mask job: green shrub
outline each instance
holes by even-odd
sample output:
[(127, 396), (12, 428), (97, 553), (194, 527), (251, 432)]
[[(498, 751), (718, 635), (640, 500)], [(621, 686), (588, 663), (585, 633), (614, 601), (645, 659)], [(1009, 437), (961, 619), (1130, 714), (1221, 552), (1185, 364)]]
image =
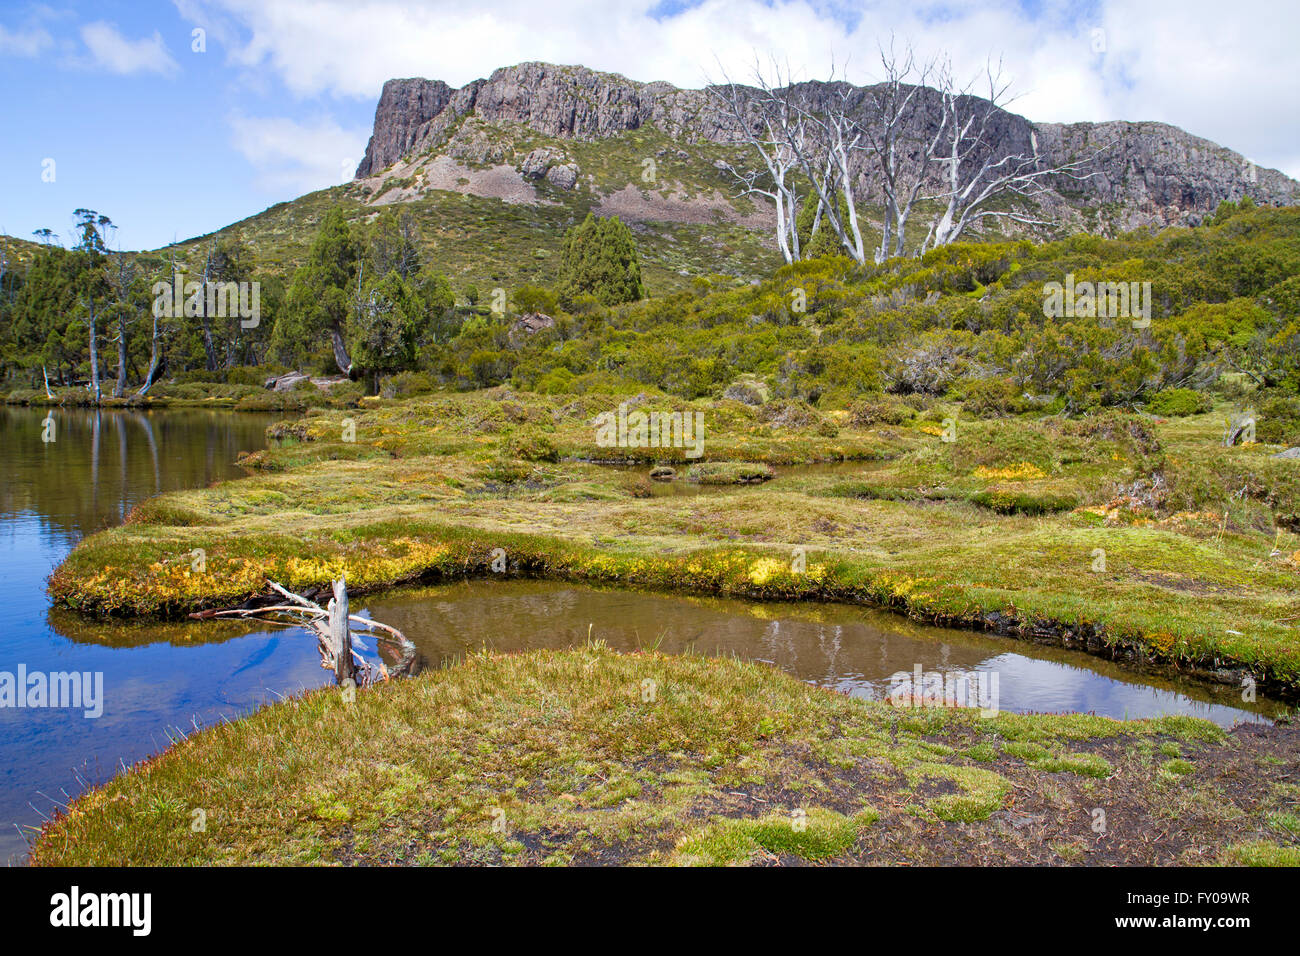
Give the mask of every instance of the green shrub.
[(365, 387), (361, 382), (347, 381), (330, 386), (327, 390), (321, 390), (321, 395), (332, 407), (356, 407), (366, 393)]
[(559, 367), (544, 375), (537, 384), (537, 391), (542, 394), (567, 394), (573, 392), (574, 373), (565, 367)]
[(226, 382), (230, 384), (251, 386), (262, 388), (268, 378), (280, 373), (279, 368), (271, 366), (239, 366), (226, 370)]
[(884, 395), (872, 395), (854, 404), (850, 410), (849, 422), (852, 426), (862, 428), (883, 424), (888, 425), (901, 425), (913, 418), (916, 410), (903, 403)]
[(1171, 417), (1180, 417), (1203, 413), (1211, 410), (1212, 402), (1204, 393), (1184, 388), (1166, 388), (1152, 395), (1146, 407), (1147, 411), (1155, 415)]
[(685, 477), (688, 482), (704, 484), (747, 484), (765, 482), (775, 476), (771, 467), (764, 463), (734, 462), (704, 462), (691, 465), (688, 469)]
[(505, 444), (505, 453), (511, 457), (525, 461), (559, 461), (559, 453), (550, 437), (533, 427), (522, 427), (514, 430), (507, 438)]
[(758, 411), (759, 420), (774, 427), (781, 428), (802, 428), (819, 426), (823, 421), (822, 415), (806, 403), (798, 400), (790, 399), (778, 399), (762, 406)]
[(1283, 395), (1274, 395), (1258, 402), (1256, 421), (1256, 437), (1258, 441), (1274, 444), (1284, 444), (1289, 445), (1300, 444), (1300, 397), (1291, 397)]
[(1047, 492), (1037, 493), (1030, 491), (992, 489), (973, 494), (970, 499), (972, 503), (1003, 514), (1038, 515), (1070, 510), (1078, 505), (1078, 500), (1073, 496)]
[(17, 405), (28, 405), (41, 402), (46, 399), (44, 393), (38, 390), (32, 389), (19, 388), (14, 390), (9, 393), (5, 400), (7, 403)]
[(423, 372), (408, 372), (394, 374), (385, 378), (380, 387), (379, 394), (385, 398), (402, 398), (431, 393), (437, 391), (438, 385), (431, 376)]
[(1017, 391), (1009, 379), (1001, 377), (991, 377), (969, 381), (962, 388), (962, 404), (964, 411), (981, 418), (1002, 416), (1021, 410), (1021, 405)]

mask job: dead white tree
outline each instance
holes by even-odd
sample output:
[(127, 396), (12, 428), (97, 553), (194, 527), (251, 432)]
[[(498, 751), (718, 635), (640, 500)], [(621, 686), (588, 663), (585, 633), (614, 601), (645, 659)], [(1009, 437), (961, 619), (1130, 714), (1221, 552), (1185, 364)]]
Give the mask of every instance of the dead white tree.
[(1050, 221), (1039, 219), (1019, 209), (991, 208), (992, 200), (1012, 198), (1030, 203), (1050, 193), (1049, 177), (1062, 176), (1083, 180), (1095, 173), (1079, 174), (1101, 150), (1086, 158), (1054, 166), (1045, 166), (1031, 134), (1032, 152), (1000, 154), (993, 134), (1006, 106), (1016, 97), (1010, 96), (1011, 82), (1004, 78), (1001, 61), (986, 66), (987, 97), (973, 94), (975, 80), (959, 88), (949, 59), (944, 61), (936, 71), (936, 80), (941, 99), (944, 125), (934, 160), (942, 169), (943, 184), (936, 195), (925, 197), (941, 203), (919, 252), (956, 242), (972, 224), (995, 217), (1029, 225), (1050, 225)]
[[(175, 307), (171, 297), (157, 296), (151, 307), (152, 320), (150, 364), (143, 381), (137, 392), (138, 396), (145, 396), (161, 376), (166, 361), (165, 354), (166, 320), (172, 313), (169, 307)], [(177, 281), (178, 267), (174, 242), (170, 254), (170, 269), (166, 281), (175, 287)]]
[(220, 268), (217, 240), (215, 238), (210, 241), (205, 257), (200, 280), (198, 307), (197, 314), (200, 318), (200, 326), (206, 361), (207, 371), (218, 371), (219, 364), (211, 327), (211, 318), (209, 314), (209, 304), (212, 300), (207, 293), (214, 279), (215, 274)]
[(756, 61), (754, 72), (756, 87), (742, 87), (722, 72), (724, 83), (708, 86), (708, 93), (723, 109), (745, 143), (758, 153), (765, 169), (740, 170), (727, 166), (741, 188), (741, 195), (761, 195), (773, 202), (776, 218), (775, 235), (778, 246), (787, 264), (800, 259), (800, 241), (796, 225), (798, 197), (793, 175), (799, 165), (799, 152), (792, 144), (802, 144), (807, 136), (801, 116), (790, 100), (791, 83), (788, 74), (783, 74), (779, 65), (773, 63), (774, 79), (769, 80)]
[[(351, 680), (358, 687), (389, 679), (391, 674), (409, 674), (415, 665), (417, 654), (415, 645), (396, 628), (358, 615), (350, 614), (345, 579), (331, 582), (332, 597), (326, 607), (290, 591), (273, 581), (267, 581), (268, 588), (287, 603), (250, 602), (242, 607), (223, 610), (207, 610), (190, 614), (191, 619), (253, 619), (277, 625), (305, 628), (316, 636), (322, 667), (334, 673), (336, 682), (341, 685)], [(388, 645), (397, 660), (391, 670), (380, 657), (368, 662), (356, 649), (357, 632), (368, 633), (379, 642)]]
[(133, 300), (136, 266), (119, 248), (113, 253), (109, 270), (109, 284), (112, 290), (111, 316), (115, 320), (114, 339), (117, 351), (117, 375), (113, 390), (113, 398), (122, 398), (125, 389), (128, 359), (128, 333), (136, 312)]
[(854, 154), (867, 148), (860, 121), (853, 114), (852, 92), (855, 88), (846, 81), (837, 80), (836, 67), (832, 65), (829, 79), (820, 85), (823, 93), (813, 101), (811, 95), (799, 96), (791, 86), (789, 100), (796, 108), (806, 134), (797, 140), (786, 127), (786, 141), (795, 155), (801, 171), (808, 179), (818, 202), (817, 221), (830, 225), (846, 254), (859, 263), (864, 263), (866, 256), (853, 188)]
[(892, 36), (888, 48), (878, 47), (883, 80), (866, 91), (870, 108), (862, 123), (864, 136), (879, 175), (884, 204), (881, 240), (875, 251), (875, 262), (905, 253), (905, 228), (923, 188), (930, 180), (932, 165), (946, 128), (947, 111), (941, 111), (937, 126), (931, 131), (933, 120), (927, 107), (928, 84), (937, 67), (936, 61), (918, 62), (910, 44), (898, 54)]
[(776, 208), (776, 238), (786, 263), (802, 258), (797, 223), (799, 208), (798, 181), (805, 181), (811, 193), (803, 201), (817, 203), (814, 229), (825, 222), (835, 233), (844, 251), (858, 262), (865, 262), (864, 244), (854, 196), (852, 172), (855, 153), (866, 148), (861, 129), (851, 113), (853, 86), (837, 79), (833, 63), (829, 80), (815, 86), (796, 83), (790, 71), (774, 62), (766, 68), (756, 61), (752, 74), (754, 86), (744, 87), (731, 81), (709, 88), (712, 95), (719, 100), (744, 141), (759, 154), (765, 169), (748, 172), (733, 171), (744, 193), (762, 195), (772, 200)]
[(987, 97), (973, 93), (976, 80), (959, 87), (949, 58), (919, 62), (910, 46), (898, 54), (892, 41), (879, 49), (884, 81), (863, 90), (840, 78), (833, 62), (826, 82), (795, 84), (787, 68), (754, 66), (752, 88), (730, 82), (710, 88), (745, 142), (759, 154), (766, 171), (733, 172), (745, 193), (767, 196), (776, 206), (776, 241), (787, 263), (801, 258), (798, 218), (800, 187), (808, 192), (803, 202), (815, 202), (814, 229), (831, 228), (845, 254), (860, 264), (867, 260), (855, 188), (863, 174), (878, 180), (885, 203), (880, 242), (872, 252), (876, 262), (906, 253), (906, 226), (922, 202), (938, 203), (920, 252), (957, 241), (974, 224), (994, 217), (1029, 225), (1052, 224), (1031, 214), (1034, 202), (1052, 194), (1052, 178), (1085, 179), (1096, 173), (1081, 173), (1102, 149), (1083, 159), (1047, 166), (1032, 136), (1030, 150), (1010, 154), (999, 137), (1009, 123), (1006, 107), (1013, 99), (1000, 62), (986, 66)]

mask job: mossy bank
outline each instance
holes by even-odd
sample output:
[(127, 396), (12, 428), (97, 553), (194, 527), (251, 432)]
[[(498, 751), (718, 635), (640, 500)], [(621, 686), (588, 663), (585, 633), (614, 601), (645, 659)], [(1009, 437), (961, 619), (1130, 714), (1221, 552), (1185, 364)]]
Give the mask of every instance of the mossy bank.
[(730, 659), (613, 653), (596, 641), (572, 650), (472, 656), (457, 665), (349, 695), (331, 687), (271, 705), (242, 720), (203, 730), (73, 802), (69, 811), (44, 827), (31, 860), (42, 865), (199, 864), (547, 864), (1052, 863), (1300, 865), (1300, 820), (1295, 816), (1300, 730), (1241, 728), (1229, 734), (1201, 720), (1177, 717), (1131, 723), (1081, 715), (981, 717), (976, 711), (899, 707), (857, 700), (809, 686), (775, 669)]
[[(1287, 695), (1300, 688), (1300, 541), (1291, 522), (1300, 511), (1300, 468), (1263, 445), (1222, 447), (1219, 411), (1170, 421), (1112, 412), (1078, 418), (1026, 416), (980, 420), (940, 401), (892, 402), (888, 423), (874, 409), (824, 413), (779, 399), (757, 409), (731, 400), (687, 403), (658, 394), (558, 396), (493, 390), (397, 400), (367, 399), (356, 412), (319, 412), (270, 432), (283, 440), (243, 460), (256, 472), (246, 479), (152, 498), (137, 508), (124, 525), (86, 538), (54, 574), (50, 587), (58, 603), (97, 615), (176, 616), (201, 608), (238, 603), (263, 591), (268, 577), (295, 588), (318, 587), (342, 573), (359, 590), (488, 571), (497, 548), (505, 552), (507, 572), (628, 586), (767, 598), (871, 602), (931, 620), (1079, 646), (1122, 659), (1181, 668)], [(776, 477), (759, 484), (694, 485), (681, 448), (619, 448), (644, 463), (644, 473), (588, 463), (599, 454), (592, 419), (624, 401), (638, 408), (700, 412), (708, 423), (704, 467), (723, 473), (769, 466)], [(649, 476), (653, 463), (670, 464), (698, 494), (662, 496)], [(834, 470), (800, 469), (794, 462), (855, 461)], [(941, 422), (957, 421), (958, 438), (945, 442)], [(196, 548), (206, 555), (202, 572), (193, 569)]]

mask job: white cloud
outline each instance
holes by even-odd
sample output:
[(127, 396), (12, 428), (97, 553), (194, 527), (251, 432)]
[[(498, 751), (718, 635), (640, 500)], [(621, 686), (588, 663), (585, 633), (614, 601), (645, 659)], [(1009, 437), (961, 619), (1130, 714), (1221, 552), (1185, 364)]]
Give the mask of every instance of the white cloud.
[(180, 17), (188, 21), (192, 26), (203, 28), (209, 41), (214, 39), (226, 46), (235, 46), (239, 41), (238, 25), (232, 18), (215, 9), (204, 0), (171, 0)]
[(368, 131), (346, 130), (327, 117), (304, 123), (281, 117), (249, 117), (233, 113), (227, 120), (234, 136), (232, 144), (257, 170), (257, 186), (271, 193), (282, 194), (286, 192), (300, 194), (349, 181), (364, 152)]
[(52, 45), (53, 39), (45, 29), (34, 27), (10, 31), (0, 24), (0, 56), (14, 56), (32, 58), (39, 55)]
[[(1035, 121), (1065, 121), (1118, 119), (1166, 121), (1240, 151), (1259, 163), (1299, 175), (1294, 146), (1300, 121), (1300, 81), (1293, 46), (1300, 29), (1300, 7), (1289, 0), (1236, 0), (1227, 12), (1217, 0), (1100, 0), (1089, 6), (1066, 0), (1043, 0), (1031, 16), (1017, 0), (836, 0), (706, 0), (680, 12), (655, 18), (653, 1), (610, 3), (606, 0), (499, 0), (470, 7), (458, 0), (208, 0), (207, 5), (239, 26), (230, 59), (251, 71), (270, 69), (298, 96), (376, 97), (384, 80), (399, 76), (427, 76), (460, 85), (496, 68), (527, 60), (578, 63), (644, 80), (664, 79), (681, 86), (696, 86), (717, 69), (715, 57), (732, 73), (742, 74), (755, 53), (776, 55), (807, 77), (823, 76), (832, 54), (856, 81), (870, 80), (877, 38), (910, 37), (923, 53), (950, 52), (959, 73), (975, 74), (991, 55), (1002, 55), (1023, 95), (1014, 108)], [(1093, 30), (1103, 30), (1105, 52), (1093, 52)]]
[(170, 75), (178, 71), (178, 65), (168, 52), (160, 33), (156, 31), (151, 36), (132, 41), (123, 36), (115, 25), (102, 21), (97, 21), (81, 27), (81, 36), (90, 54), (87, 66), (103, 68), (117, 74), (130, 74), (140, 72), (155, 72), (165, 75)]

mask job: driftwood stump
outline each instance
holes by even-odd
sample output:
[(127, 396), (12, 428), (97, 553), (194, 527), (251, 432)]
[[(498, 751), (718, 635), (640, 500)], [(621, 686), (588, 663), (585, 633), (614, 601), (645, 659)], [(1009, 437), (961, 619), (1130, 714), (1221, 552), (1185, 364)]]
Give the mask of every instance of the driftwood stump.
[[(326, 608), (269, 580), (266, 585), (285, 602), (267, 604), (272, 598), (252, 599), (242, 607), (222, 610), (206, 610), (189, 614), (191, 619), (226, 618), (255, 619), (278, 625), (305, 628), (316, 636), (322, 667), (334, 672), (338, 684), (351, 680), (357, 686), (367, 686), (378, 680), (388, 680), (392, 674), (405, 675), (411, 673), (417, 662), (417, 648), (398, 629), (368, 618), (350, 614), (345, 578), (331, 583), (334, 596)], [(371, 636), (391, 649), (397, 659), (391, 672), (380, 655), (372, 662), (364, 660), (353, 647), (353, 631)]]
[(329, 620), (328, 624), (332, 651), (334, 658), (336, 683), (341, 685), (348, 680), (355, 682), (355, 664), (353, 657), (350, 629), (348, 624), (349, 608), (345, 577), (332, 583), (334, 597), (328, 604)]

